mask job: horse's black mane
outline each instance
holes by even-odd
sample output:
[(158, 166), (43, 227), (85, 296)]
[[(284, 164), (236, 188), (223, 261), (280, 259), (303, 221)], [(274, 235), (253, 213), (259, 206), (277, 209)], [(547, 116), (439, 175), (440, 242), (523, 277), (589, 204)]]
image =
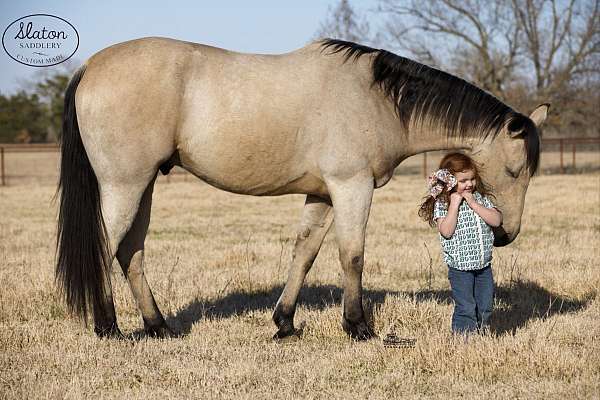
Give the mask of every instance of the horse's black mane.
[(536, 172), (539, 161), (539, 136), (535, 124), (527, 117), (515, 111), (492, 95), (462, 79), (445, 72), (397, 55), (382, 49), (376, 49), (355, 43), (333, 39), (326, 39), (321, 42), (324, 49), (332, 48), (331, 54), (343, 52), (346, 62), (350, 59), (356, 60), (365, 54), (376, 53), (372, 62), (373, 84), (379, 85), (395, 106), (396, 114), (407, 128), (411, 119), (422, 121), (428, 117), (443, 125), (448, 136), (462, 136), (472, 132), (478, 132), (483, 138), (491, 134), (495, 138), (507, 122), (512, 130), (524, 129), (524, 136), (527, 155), (527, 162), (531, 176)]

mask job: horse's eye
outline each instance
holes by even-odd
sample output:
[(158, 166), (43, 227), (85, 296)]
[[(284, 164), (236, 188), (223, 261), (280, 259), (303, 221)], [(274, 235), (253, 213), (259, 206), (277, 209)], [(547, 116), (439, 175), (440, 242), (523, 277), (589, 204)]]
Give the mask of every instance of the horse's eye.
[(519, 173), (519, 172), (512, 171), (512, 170), (507, 167), (505, 169), (506, 175), (507, 175), (512, 178), (515, 179), (518, 177)]

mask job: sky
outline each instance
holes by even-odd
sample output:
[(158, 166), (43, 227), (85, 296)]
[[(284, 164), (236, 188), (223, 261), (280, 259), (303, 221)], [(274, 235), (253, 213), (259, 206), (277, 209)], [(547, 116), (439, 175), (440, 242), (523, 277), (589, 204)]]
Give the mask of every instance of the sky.
[[(170, 4), (164, 1), (142, 0), (124, 1), (60, 0), (46, 1), (22, 0), (0, 0), (0, 25), (2, 32), (14, 21), (25, 16), (38, 13), (55, 15), (68, 21), (77, 29), (80, 39), (79, 47), (73, 58), (73, 64), (79, 65), (96, 52), (115, 43), (147, 36), (161, 36), (206, 44), (242, 52), (269, 53), (283, 53), (302, 47), (313, 38), (321, 23), (327, 16), (328, 8), (337, 4), (337, 0), (307, 0), (299, 1), (265, 0), (174, 1)], [(14, 92), (48, 73), (49, 69), (63, 67), (32, 67), (21, 64), (9, 57), (4, 50), (0, 48), (0, 93), (7, 94)], [(374, 5), (376, 0), (356, 0), (351, 3), (357, 10)]]

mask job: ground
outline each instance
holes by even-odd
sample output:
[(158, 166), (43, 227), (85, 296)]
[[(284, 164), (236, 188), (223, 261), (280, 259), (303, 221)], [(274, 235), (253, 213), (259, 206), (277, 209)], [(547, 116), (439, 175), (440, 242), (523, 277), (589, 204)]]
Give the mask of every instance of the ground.
[[(493, 268), (497, 287), (492, 335), (465, 340), (450, 335), (451, 302), (446, 268), (442, 262), (437, 236), (416, 214), (424, 189), (423, 177), (398, 175), (385, 187), (376, 191), (367, 233), (365, 274), (365, 303), (379, 339), (354, 343), (341, 330), (341, 274), (333, 230), (329, 233), (302, 292), (295, 325), (305, 324), (299, 341), (279, 345), (270, 339), (276, 330), (270, 315), (284, 284), (303, 201), (302, 196), (259, 198), (227, 194), (200, 182), (158, 179), (145, 261), (148, 280), (169, 323), (183, 337), (166, 340), (147, 339), (132, 296), (116, 262), (113, 275), (120, 328), (134, 339), (125, 341), (100, 340), (76, 319), (69, 317), (54, 282), (54, 265), (56, 205), (51, 202), (56, 188), (50, 183), (10, 185), (0, 190), (0, 398), (377, 398), (595, 398), (600, 395), (600, 269), (600, 173), (572, 175), (546, 175), (533, 178), (527, 195), (521, 233), (515, 243), (495, 250)], [(385, 348), (381, 339), (392, 332), (401, 337), (417, 339), (414, 348)]]

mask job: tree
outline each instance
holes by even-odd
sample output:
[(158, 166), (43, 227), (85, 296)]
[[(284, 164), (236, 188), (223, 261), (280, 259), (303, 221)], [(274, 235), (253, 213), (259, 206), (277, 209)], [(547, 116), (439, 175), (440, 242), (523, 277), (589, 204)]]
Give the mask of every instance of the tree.
[(316, 39), (325, 38), (332, 38), (356, 42), (368, 42), (370, 38), (370, 29), (368, 21), (363, 17), (359, 17), (356, 13), (348, 0), (341, 0), (333, 9), (329, 7), (327, 16), (324, 22), (320, 23), (320, 27), (315, 36)]
[(48, 121), (47, 134), (46, 141), (57, 141), (62, 128), (62, 118), (64, 103), (64, 94), (70, 79), (69, 75), (62, 73), (56, 73), (35, 84), (35, 91), (41, 98), (44, 103)]
[(39, 142), (51, 142), (57, 140), (62, 128), (62, 119), (64, 94), (70, 78), (70, 74), (54, 70), (46, 74), (39, 81), (26, 83), (28, 90), (21, 90), (15, 94), (8, 96), (0, 94), (0, 142), (28, 141)]
[(535, 74), (535, 87), (538, 95), (551, 96), (563, 90), (569, 85), (577, 84), (582, 77), (595, 75), (597, 79), (600, 74), (600, 0), (577, 1), (573, 0), (512, 0), (512, 6), (518, 19), (517, 23), (522, 27), (524, 57), (530, 64)]
[(490, 2), (486, 0), (434, 0), (430, 1), (410, 0), (380, 0), (379, 11), (387, 17), (386, 38), (392, 44), (410, 53), (420, 61), (457, 72), (485, 89), (502, 97), (506, 83), (513, 75), (518, 62), (519, 38), (522, 30), (519, 24), (514, 24), (515, 12), (508, 1)]
[(29, 94), (24, 91), (20, 91), (15, 94), (8, 96), (0, 95), (0, 142), (15, 142), (19, 136), (26, 141), (29, 140), (36, 142), (44, 141), (46, 137), (46, 129), (48, 121), (44, 106), (37, 94)]

